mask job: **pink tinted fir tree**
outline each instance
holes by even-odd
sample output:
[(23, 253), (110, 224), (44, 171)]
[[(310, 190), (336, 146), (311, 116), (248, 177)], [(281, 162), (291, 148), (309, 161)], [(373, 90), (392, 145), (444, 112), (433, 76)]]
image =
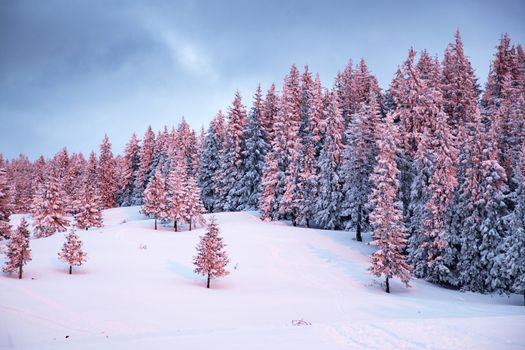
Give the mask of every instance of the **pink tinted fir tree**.
[(12, 201), (11, 196), (11, 192), (9, 187), (6, 172), (0, 163), (0, 239), (7, 239), (9, 236), (11, 227), (9, 223), (9, 218), (12, 212), (12, 207), (11, 203)]
[(144, 191), (147, 184), (148, 180), (147, 176), (151, 166), (153, 159), (154, 148), (155, 142), (155, 136), (150, 125), (145, 134), (140, 148), (139, 155), (139, 164), (138, 169), (136, 174), (134, 190), (133, 195), (133, 204), (143, 204), (143, 199)]
[(117, 188), (117, 182), (116, 165), (111, 148), (111, 144), (107, 135), (105, 135), (100, 148), (100, 154), (97, 171), (97, 177), (99, 193), (101, 198), (101, 202), (102, 208), (114, 208), (116, 203), (115, 200)]
[(397, 194), (399, 189), (398, 172), (396, 163), (397, 152), (395, 127), (393, 121), (392, 114), (388, 114), (385, 122), (381, 128), (381, 138), (378, 142), (379, 152), (377, 159), (377, 164), (371, 177), (372, 182), (374, 187), (370, 197), (370, 201), (373, 208), (370, 214), (370, 222), (373, 228), (373, 240), (372, 244), (377, 246), (378, 250), (372, 255), (372, 265), (369, 270), (378, 277), (385, 276), (386, 280), (386, 292), (390, 293), (389, 278), (398, 277), (405, 285), (409, 287), (410, 269), (404, 251), (406, 247), (407, 237), (403, 223), (401, 204), (397, 199)]
[(224, 249), (225, 245), (222, 238), (219, 235), (219, 227), (213, 216), (208, 225), (207, 230), (204, 236), (202, 236), (197, 248), (198, 255), (194, 257), (194, 264), (196, 267), (194, 271), (196, 273), (207, 277), (207, 288), (210, 288), (211, 279), (228, 275), (229, 273), (226, 269), (229, 259)]
[(17, 270), (19, 279), (22, 279), (23, 267), (27, 262), (31, 260), (31, 251), (29, 247), (29, 239), (30, 233), (28, 228), (28, 224), (23, 217), (20, 223), (16, 230), (11, 234), (11, 238), (8, 244), (7, 258), (5, 266), (3, 267), (3, 271), (10, 273)]
[(271, 143), (273, 139), (273, 126), (278, 110), (278, 97), (276, 93), (276, 87), (273, 83), (270, 88), (267, 92), (265, 99), (262, 106), (261, 115), (261, 126), (267, 136), (268, 143)]
[(58, 254), (60, 260), (69, 264), (69, 274), (72, 274), (72, 266), (79, 266), (83, 264), (87, 259), (87, 255), (82, 249), (82, 242), (76, 234), (73, 227), (66, 237), (66, 241), (63, 246), (61, 251)]
[(205, 209), (200, 198), (200, 190), (197, 184), (195, 179), (193, 177), (189, 177), (185, 183), (183, 189), (183, 211), (182, 211), (184, 219), (189, 225), (189, 230), (192, 231), (193, 224), (200, 223), (200, 224), (204, 223), (204, 219), (202, 215), (205, 211)]
[(144, 196), (144, 204), (142, 207), (141, 212), (147, 215), (153, 216), (155, 221), (154, 226), (155, 230), (157, 230), (157, 219), (164, 219), (168, 217), (168, 211), (166, 207), (166, 203), (165, 184), (161, 169), (163, 166), (158, 166), (153, 177), (150, 181), (145, 191)]
[(123, 157), (121, 161), (121, 174), (119, 184), (120, 204), (123, 206), (128, 206), (132, 204), (132, 196), (139, 164), (139, 147), (136, 135), (133, 133), (132, 137), (126, 145)]
[[(35, 186), (33, 186), (33, 178), (35, 177), (35, 173), (33, 165), (26, 156), (21, 155), (16, 159), (10, 161), (8, 166), (5, 166), (5, 168), (11, 190), (11, 208), (14, 213), (25, 213), (29, 212), (33, 198)], [(0, 160), (0, 168), (2, 168), (1, 162)]]
[(182, 220), (185, 209), (184, 195), (183, 190), (183, 185), (185, 182), (187, 177), (186, 168), (186, 160), (181, 150), (174, 150), (170, 153), (173, 153), (170, 165), (166, 187), (166, 204), (168, 212), (168, 218), (174, 222), (174, 230), (178, 232), (178, 223)]
[(39, 186), (33, 204), (32, 212), (33, 214), (33, 222), (35, 237), (40, 238), (47, 237), (57, 232), (62, 232), (66, 231), (68, 225), (68, 221), (65, 217), (65, 204), (63, 200), (65, 196), (63, 192), (60, 188), (56, 177), (54, 176), (52, 171), (50, 171)]
[(75, 226), (78, 228), (87, 230), (92, 227), (103, 227), (103, 220), (100, 208), (100, 198), (97, 193), (95, 185), (90, 182), (90, 177), (86, 173), (83, 177), (84, 179), (83, 189), (75, 203), (76, 214), (75, 215)]
[(276, 192), (277, 185), (279, 182), (279, 176), (280, 172), (278, 163), (274, 151), (270, 151), (265, 158), (265, 164), (261, 181), (262, 190), (259, 199), (259, 204), (261, 212), (261, 219), (265, 221), (270, 221), (277, 218), (276, 215), (278, 208), (278, 204), (276, 200), (277, 193)]

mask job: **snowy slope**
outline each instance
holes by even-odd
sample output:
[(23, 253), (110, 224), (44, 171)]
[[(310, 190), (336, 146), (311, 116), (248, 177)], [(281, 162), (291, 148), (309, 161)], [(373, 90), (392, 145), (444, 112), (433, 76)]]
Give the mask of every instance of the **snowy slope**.
[[(352, 240), (352, 233), (295, 228), (283, 223), (262, 223), (253, 212), (216, 214), (231, 259), (230, 276), (212, 282), (212, 289), (206, 289), (204, 278), (193, 274), (192, 260), (201, 230), (174, 232), (167, 225), (154, 232), (153, 222), (139, 214), (137, 207), (108, 210), (105, 214), (106, 227), (78, 233), (88, 254), (88, 262), (68, 275), (66, 266), (56, 258), (64, 239), (64, 234), (31, 241), (33, 260), (26, 266), (23, 280), (0, 275), (0, 348), (31, 349), (347, 349), (525, 349), (525, 309), (521, 296), (504, 297), (476, 295), (439, 288), (422, 281), (414, 281), (408, 290), (395, 280), (390, 295), (384, 293), (378, 281), (367, 272), (369, 255), (373, 247)], [(292, 326), (292, 320), (306, 320), (312, 325)]]

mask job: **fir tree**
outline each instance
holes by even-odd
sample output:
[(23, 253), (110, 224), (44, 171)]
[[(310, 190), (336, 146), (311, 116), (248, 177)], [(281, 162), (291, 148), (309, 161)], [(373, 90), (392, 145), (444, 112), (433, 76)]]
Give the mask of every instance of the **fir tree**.
[(259, 205), (261, 212), (261, 220), (267, 221), (276, 220), (278, 217), (278, 206), (277, 193), (276, 193), (279, 182), (282, 181), (283, 174), (280, 171), (278, 163), (274, 151), (270, 151), (267, 155), (265, 161), (265, 165), (261, 184), (262, 186), (262, 191), (259, 200)]
[(457, 136), (460, 127), (465, 127), (467, 123), (471, 123), (478, 107), (478, 91), (476, 83), (476, 78), (470, 62), (464, 53), (462, 40), (458, 30), (455, 34), (455, 42), (450, 44), (446, 49), (443, 61), (443, 69), (441, 89), (443, 94), (444, 110), (448, 117), (447, 121), (450, 127), (451, 132)]
[(322, 149), (319, 157), (317, 166), (319, 170), (318, 176), (319, 190), (316, 200), (316, 211), (314, 219), (322, 228), (331, 229), (335, 229), (340, 227), (339, 216), (339, 211), (342, 199), (342, 194), (341, 183), (339, 175), (340, 173), (341, 155), (343, 147), (342, 140), (344, 127), (337, 101), (337, 96), (333, 90), (329, 97), (329, 104), (326, 111), (326, 132), (323, 139)]
[(49, 173), (41, 184), (40, 184), (36, 194), (32, 209), (33, 217), (33, 222), (35, 236), (38, 238), (48, 237), (56, 232), (62, 232), (66, 231), (68, 225), (68, 221), (65, 217), (65, 205), (63, 198), (65, 197), (58, 184), (57, 178), (51, 173)]
[(301, 140), (301, 147), (299, 159), (299, 167), (296, 182), (296, 191), (293, 198), (293, 208), (296, 212), (294, 214), (297, 224), (309, 227), (313, 219), (316, 209), (316, 200), (318, 188), (317, 183), (317, 176), (318, 172), (317, 163), (321, 147), (321, 138), (323, 118), (323, 108), (322, 87), (318, 73), (313, 82), (306, 66), (301, 86), (302, 91), (301, 110), (301, 123), (299, 133)]
[(494, 122), (492, 123), (487, 137), (483, 137), (481, 119), (476, 124), (474, 138), (471, 142), (466, 177), (465, 189), (466, 193), (466, 213), (461, 233), (461, 252), (458, 267), (462, 289), (483, 293), (504, 292), (508, 287), (503, 273), (502, 258), (502, 244), (507, 234), (508, 229), (503, 218), (508, 214), (508, 209), (505, 199), (507, 189), (507, 182), (506, 173), (497, 160), (497, 153), (494, 143), (496, 138)]
[(185, 221), (189, 224), (189, 230), (191, 231), (194, 224), (198, 223), (202, 224), (204, 221), (203, 214), (205, 210), (200, 198), (200, 190), (194, 178), (190, 177), (186, 181), (183, 186), (183, 203), (182, 216)]
[(99, 193), (101, 198), (101, 202), (102, 208), (113, 208), (116, 204), (117, 179), (116, 174), (116, 166), (112, 151), (111, 150), (111, 144), (107, 135), (105, 135), (100, 148), (100, 155), (97, 167), (97, 177)]
[[(505, 259), (504, 265), (506, 269), (504, 273), (511, 282), (509, 290), (514, 293), (518, 293), (523, 294), (525, 306), (525, 172), (518, 162), (516, 166), (515, 174), (516, 190), (513, 194), (513, 199), (515, 204), (514, 211), (510, 214), (509, 223), (509, 234), (505, 239), (504, 245)], [(525, 167), (525, 144), (522, 148), (520, 160), (522, 166)]]
[(145, 134), (140, 148), (139, 155), (139, 166), (136, 175), (133, 197), (133, 205), (139, 205), (143, 204), (144, 191), (149, 181), (148, 174), (153, 161), (153, 156), (155, 140), (155, 136), (150, 125)]
[(144, 195), (144, 204), (142, 207), (141, 212), (154, 217), (154, 229), (157, 230), (157, 221), (158, 219), (162, 220), (168, 217), (167, 203), (166, 199), (164, 178), (162, 174), (161, 167), (158, 167), (153, 177), (146, 188)]
[(407, 287), (410, 279), (410, 268), (403, 253), (407, 243), (401, 208), (401, 203), (397, 200), (399, 190), (398, 171), (396, 163), (397, 149), (395, 142), (396, 134), (392, 114), (388, 114), (386, 120), (381, 129), (381, 138), (378, 142), (379, 153), (377, 157), (377, 163), (371, 178), (374, 188), (370, 197), (372, 208), (370, 219), (373, 229), (373, 244), (379, 248), (373, 255), (370, 271), (378, 277), (385, 276), (386, 280), (386, 292), (390, 293), (389, 278), (398, 277)]
[(183, 187), (187, 180), (186, 165), (186, 160), (180, 150), (174, 152), (174, 159), (171, 160), (169, 172), (167, 180), (167, 188), (166, 199), (168, 214), (168, 218), (174, 222), (174, 230), (178, 231), (178, 222), (184, 218), (185, 207)]
[(235, 185), (240, 179), (243, 153), (245, 148), (244, 129), (246, 121), (246, 112), (241, 99), (240, 93), (236, 92), (234, 100), (228, 114), (228, 124), (226, 132), (226, 145), (221, 160), (221, 166), (217, 175), (217, 185), (220, 189), (217, 207), (218, 210), (229, 211), (237, 210), (240, 198), (235, 189)]
[(11, 228), (9, 219), (12, 212), (12, 200), (11, 191), (8, 184), (7, 174), (6, 173), (5, 168), (2, 167), (2, 164), (0, 164), (0, 240), (9, 238)]
[(74, 206), (76, 210), (75, 219), (75, 227), (87, 230), (92, 227), (103, 227), (103, 219), (100, 207), (100, 198), (96, 192), (96, 188), (89, 178), (90, 178), (87, 173), (84, 177), (83, 191), (75, 202)]
[(240, 171), (239, 181), (235, 185), (234, 190), (239, 198), (239, 205), (237, 209), (241, 210), (246, 209), (254, 209), (258, 207), (258, 201), (261, 189), (261, 181), (263, 170), (265, 157), (269, 147), (267, 140), (267, 136), (261, 124), (262, 100), (262, 93), (259, 85), (254, 98), (254, 103), (247, 120), (244, 131), (245, 146), (242, 156), (242, 165)]
[(212, 217), (208, 225), (207, 231), (203, 237), (202, 235), (197, 250), (198, 254), (194, 257), (195, 273), (202, 275), (207, 277), (207, 288), (210, 288), (211, 279), (225, 276), (230, 273), (225, 269), (229, 261), (228, 257), (224, 249), (225, 245), (222, 238), (219, 235), (219, 228), (214, 218)]
[(261, 126), (267, 136), (267, 140), (270, 145), (273, 142), (274, 130), (273, 124), (278, 112), (278, 102), (279, 98), (276, 92), (275, 84), (272, 84), (269, 90), (268, 90), (262, 106), (261, 115)]
[(224, 147), (223, 141), (224, 127), (224, 117), (220, 110), (212, 121), (206, 134), (202, 148), (199, 175), (199, 183), (201, 190), (201, 198), (206, 209), (210, 212), (214, 212), (215, 203), (217, 200), (217, 190), (215, 181), (220, 167), (220, 155)]
[(120, 206), (130, 206), (133, 202), (132, 196), (135, 191), (136, 179), (140, 161), (139, 156), (139, 144), (134, 132), (129, 142), (127, 143), (122, 160), (122, 173), (120, 179), (118, 195), (117, 201)]
[(28, 228), (28, 224), (23, 217), (20, 223), (16, 230), (11, 234), (11, 238), (7, 247), (7, 259), (2, 271), (10, 273), (17, 270), (19, 279), (22, 279), (23, 267), (27, 262), (31, 260), (31, 251), (29, 247), (29, 241), (30, 233)]
[(82, 249), (82, 242), (76, 234), (74, 229), (72, 228), (66, 237), (66, 241), (63, 246), (61, 252), (58, 253), (59, 259), (69, 265), (69, 274), (72, 274), (72, 266), (79, 266), (87, 261), (87, 255)]
[(377, 125), (380, 120), (380, 107), (376, 98), (375, 94), (370, 94), (368, 103), (362, 103), (361, 107), (358, 113), (354, 114), (346, 132), (346, 137), (347, 143), (342, 154), (343, 160), (341, 170), (343, 198), (341, 209), (341, 216), (343, 219), (348, 217), (351, 219), (345, 224), (347, 230), (355, 226), (356, 232), (356, 241), (362, 241), (362, 229), (367, 225), (369, 211), (368, 204), (368, 200), (371, 190), (370, 176), (373, 170), (377, 153), (376, 139), (377, 137)]

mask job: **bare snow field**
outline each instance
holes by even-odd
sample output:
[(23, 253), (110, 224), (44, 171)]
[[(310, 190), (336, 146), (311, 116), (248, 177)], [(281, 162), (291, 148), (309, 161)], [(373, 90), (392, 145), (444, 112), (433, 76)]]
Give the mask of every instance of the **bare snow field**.
[[(229, 276), (212, 282), (211, 289), (205, 289), (205, 278), (194, 274), (192, 261), (202, 228), (191, 231), (174, 232), (169, 224), (153, 231), (153, 221), (138, 213), (139, 207), (106, 210), (104, 228), (78, 232), (88, 256), (85, 265), (74, 268), (73, 275), (68, 275), (68, 267), (56, 257), (64, 241), (64, 234), (59, 233), (47, 238), (31, 240), (33, 260), (24, 267), (24, 279), (18, 280), (16, 274), (0, 276), (0, 349), (216, 349), (525, 349), (525, 309), (522, 296), (491, 296), (447, 290), (419, 280), (412, 281), (412, 288), (407, 289), (397, 281), (392, 281), (392, 294), (386, 294), (380, 281), (368, 274), (369, 256), (374, 247), (353, 240), (353, 233), (296, 228), (282, 222), (262, 223), (254, 212), (215, 214), (230, 257)], [(12, 215), (13, 224), (20, 220), (20, 215)]]

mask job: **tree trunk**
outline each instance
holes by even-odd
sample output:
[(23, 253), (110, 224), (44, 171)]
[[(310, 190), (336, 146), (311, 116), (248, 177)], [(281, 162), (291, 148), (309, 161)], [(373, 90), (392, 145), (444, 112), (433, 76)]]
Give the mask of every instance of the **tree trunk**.
[(70, 265), (69, 268), (69, 274), (72, 274), (72, 265)]
[(21, 263), (20, 262), (19, 269), (19, 279), (22, 279), (23, 268), (23, 264)]
[(86, 227), (85, 229), (87, 232), (88, 228), (88, 227)]
[(176, 233), (178, 230), (177, 224), (177, 220), (174, 220), (174, 229)]
[(390, 277), (386, 277), (386, 293), (390, 293), (389, 278)]
[(208, 274), (207, 279), (207, 288), (210, 288), (210, 274)]
[(190, 217), (189, 225), (189, 229), (191, 232), (192, 228), (192, 217)]
[(356, 240), (361, 242), (362, 241), (361, 228), (361, 205), (359, 205), (358, 208), (358, 213), (356, 231)]
[(157, 217), (155, 217), (155, 220), (154, 229), (157, 230)]
[(306, 227), (309, 228), (310, 228), (310, 220), (308, 219), (306, 219)]

